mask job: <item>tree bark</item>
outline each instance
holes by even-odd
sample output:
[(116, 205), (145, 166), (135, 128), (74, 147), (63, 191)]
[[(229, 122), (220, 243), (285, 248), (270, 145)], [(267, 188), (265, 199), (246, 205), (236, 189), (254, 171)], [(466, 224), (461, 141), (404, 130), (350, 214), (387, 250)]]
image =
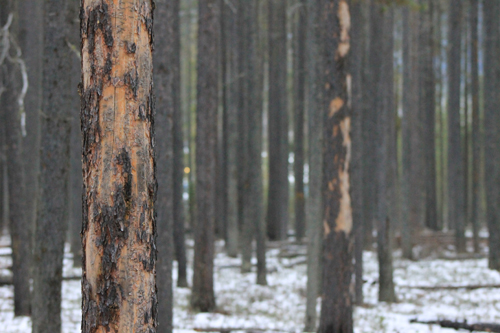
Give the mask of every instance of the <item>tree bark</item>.
[(218, 76), (218, 21), (219, 9), (217, 0), (199, 1), (199, 19), (197, 69), (198, 74), (197, 91), (197, 124), (196, 147), (196, 215), (194, 268), (193, 283), (191, 299), (191, 306), (195, 309), (202, 312), (208, 312), (215, 309), (215, 301), (213, 285), (214, 236), (215, 210), (215, 158), (217, 127), (218, 90), (217, 80)]
[(349, 6), (345, 0), (322, 0), (317, 3), (318, 16), (320, 15), (322, 49), (319, 58), (323, 65), (322, 87), (325, 87), (322, 106), (324, 119), (323, 142), (324, 234), (324, 248), (323, 252), (324, 270), (322, 303), (319, 332), (353, 332), (352, 303), (350, 291), (351, 279), (353, 268), (352, 262), (353, 236), (352, 230), (353, 226), (351, 200), (350, 194), (351, 130), (351, 110), (348, 82), (350, 75), (347, 67), (349, 54), (350, 12)]
[[(22, 144), (23, 140), (21, 122), (23, 110), (18, 103), (18, 99), (21, 92), (21, 77), (20, 66), (16, 63), (8, 62), (4, 71), (3, 86), (5, 90), (2, 95), (5, 126), (5, 136), (7, 176), (9, 223), (13, 261), (14, 299), (14, 312), (16, 316), (30, 315), (30, 286), (29, 282), (30, 276), (31, 252), (31, 229), (25, 212), (26, 206), (24, 201), (25, 197), (25, 181)], [(18, 4), (11, 0), (1, 1), (0, 6), (3, 10), (0, 16), (0, 26), (5, 26), (9, 15), (13, 14), (13, 20), (8, 31), (12, 40), (18, 37)], [(9, 55), (15, 55), (17, 50), (9, 49)], [(15, 47), (11, 41), (11, 48)]]
[(272, 240), (282, 240), (287, 238), (289, 197), (288, 168), (288, 115), (286, 90), (287, 62), (286, 12), (287, 4), (286, 0), (270, 0), (269, 5), (269, 21), (268, 25), (269, 33), (269, 104), (268, 114), (269, 168), (268, 202), (267, 211), (267, 229), (268, 237)]
[(82, 289), (82, 333), (99, 332), (156, 332), (157, 322), (156, 259), (156, 225), (154, 208), (157, 184), (155, 174), (153, 76), (152, 70), (153, 2), (148, 0), (135, 1), (125, 0), (118, 5), (108, 0), (97, 2), (83, 0), (81, 9), (82, 83), (81, 89), (82, 107), (84, 202), (82, 242), (84, 255)]
[(485, 173), (486, 195), (486, 212), (489, 235), (489, 269), (500, 270), (500, 210), (498, 205), (500, 198), (500, 189), (498, 185), (500, 181), (500, 170), (499, 166), (500, 146), (500, 136), (498, 133), (498, 127), (500, 124), (500, 98), (497, 91), (500, 87), (500, 63), (498, 56), (500, 49), (500, 3), (494, 0), (484, 0), (483, 4), (484, 30), (484, 64), (485, 68), (484, 81), (484, 113), (485, 135)]
[(456, 232), (456, 248), (457, 252), (465, 252), (465, 219), (464, 215), (465, 209), (464, 177), (463, 160), (463, 152), (461, 136), (460, 113), (461, 45), (461, 34), (462, 0), (458, 0), (450, 7), (448, 37), (449, 48), (448, 53), (448, 142), (448, 201), (449, 221), (453, 225)]

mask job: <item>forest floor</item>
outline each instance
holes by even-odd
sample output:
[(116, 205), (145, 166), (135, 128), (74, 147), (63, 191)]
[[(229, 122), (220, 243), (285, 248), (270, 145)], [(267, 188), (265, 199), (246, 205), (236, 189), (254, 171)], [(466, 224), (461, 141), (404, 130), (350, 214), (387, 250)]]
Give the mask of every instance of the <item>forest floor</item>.
[[(398, 304), (377, 303), (378, 283), (378, 272), (376, 252), (366, 251), (364, 255), (365, 283), (364, 287), (365, 305), (354, 310), (355, 332), (453, 332), (454, 330), (428, 325), (410, 323), (411, 319), (427, 320), (446, 319), (473, 322), (500, 322), (500, 288), (459, 289), (455, 290), (443, 289), (430, 290), (416, 287), (500, 284), (500, 273), (487, 269), (487, 259), (450, 260), (446, 259), (427, 259), (412, 261), (402, 259), (399, 251), (395, 251), (394, 274)], [(240, 260), (225, 256), (222, 242), (217, 242), (215, 265), (215, 291), (218, 308), (216, 313), (198, 314), (191, 311), (189, 307), (190, 289), (174, 288), (174, 328), (176, 333), (189, 333), (195, 329), (218, 328), (231, 328), (271, 330), (279, 330), (285, 332), (299, 332), (303, 329), (306, 295), (305, 246), (287, 245), (269, 249), (267, 253), (268, 286), (256, 286), (256, 273), (241, 274), (238, 266)], [(81, 309), (80, 280), (63, 281), (63, 298), (62, 311), (63, 333), (80, 332)], [(0, 291), (0, 331), (7, 333), (31, 333), (31, 322), (29, 317), (13, 317), (13, 286), (1, 286)], [(11, 274), (8, 268), (11, 264), (9, 240), (5, 234), (0, 240), (0, 276), (5, 277)], [(67, 245), (64, 263), (64, 276), (78, 276), (81, 271), (72, 267), (72, 256)], [(192, 242), (188, 242), (190, 263), (192, 258)], [(193, 272), (190, 268), (188, 275), (190, 280)], [(176, 280), (176, 273), (174, 269), (174, 284)], [(321, 305), (318, 298), (318, 312)]]

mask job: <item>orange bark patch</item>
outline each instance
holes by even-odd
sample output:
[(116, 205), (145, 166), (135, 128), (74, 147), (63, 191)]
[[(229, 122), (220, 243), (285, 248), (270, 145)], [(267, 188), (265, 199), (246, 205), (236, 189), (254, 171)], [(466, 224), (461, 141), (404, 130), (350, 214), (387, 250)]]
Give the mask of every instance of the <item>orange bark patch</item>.
[(340, 210), (336, 220), (336, 224), (335, 231), (337, 232), (342, 231), (348, 234), (352, 231), (353, 222), (350, 192), (350, 169), (349, 171), (351, 156), (351, 140), (350, 136), (351, 122), (351, 118), (347, 117), (342, 120), (340, 125), (343, 139), (343, 145), (346, 149), (346, 154), (344, 164), (339, 167), (340, 192), (341, 192), (340, 206)]
[(342, 108), (344, 104), (344, 100), (338, 97), (337, 97), (331, 101), (329, 107), (329, 118), (331, 118)]
[(338, 15), (339, 20), (341, 33), (340, 35), (340, 39), (337, 51), (337, 54), (342, 58), (346, 56), (349, 51), (350, 47), (350, 39), (349, 34), (351, 25), (351, 21), (349, 9), (349, 6), (345, 0), (339, 2)]

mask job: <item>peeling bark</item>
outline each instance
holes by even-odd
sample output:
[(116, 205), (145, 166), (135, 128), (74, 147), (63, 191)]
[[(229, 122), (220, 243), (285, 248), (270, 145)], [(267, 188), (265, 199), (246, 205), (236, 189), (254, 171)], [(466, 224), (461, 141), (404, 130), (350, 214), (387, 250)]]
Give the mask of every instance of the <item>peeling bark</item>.
[(81, 115), (83, 138), (83, 167), (84, 191), (82, 245), (84, 255), (82, 289), (82, 333), (107, 332), (156, 332), (157, 323), (156, 264), (156, 225), (154, 208), (157, 184), (155, 176), (153, 74), (152, 52), (153, 32), (152, 1), (146, 0), (135, 1), (127, 0), (117, 3), (107, 0), (100, 2), (92, 0), (83, 0), (81, 10), (82, 81), (81, 88)]

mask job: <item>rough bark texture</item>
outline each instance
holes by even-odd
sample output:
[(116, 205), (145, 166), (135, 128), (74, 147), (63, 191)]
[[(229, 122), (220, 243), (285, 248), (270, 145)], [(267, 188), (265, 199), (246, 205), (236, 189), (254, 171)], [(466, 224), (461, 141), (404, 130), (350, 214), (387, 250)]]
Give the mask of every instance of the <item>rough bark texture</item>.
[[(223, 0), (222, 9), (222, 31), (225, 43), (224, 54), (225, 60), (223, 64), (225, 67), (225, 74), (223, 87), (224, 91), (224, 110), (223, 131), (224, 149), (226, 164), (226, 178), (225, 195), (226, 201), (225, 205), (226, 227), (227, 232), (226, 239), (226, 249), (229, 256), (236, 257), (238, 253), (239, 227), (238, 226), (238, 172), (237, 163), (238, 145), (234, 144), (238, 141), (238, 98), (237, 94), (238, 90), (237, 66), (238, 62), (237, 24), (236, 23), (237, 13), (233, 11), (233, 7), (229, 6), (227, 2)], [(237, 1), (232, 1), (233, 6)]]
[[(379, 301), (386, 302), (396, 302), (393, 278), (392, 251), (392, 233), (391, 226), (394, 218), (391, 209), (395, 204), (395, 168), (393, 168), (394, 151), (393, 147), (395, 138), (394, 84), (393, 77), (393, 53), (394, 49), (393, 34), (394, 16), (392, 8), (384, 8), (380, 5), (372, 4), (372, 23), (381, 25), (381, 31), (380, 40), (373, 38), (372, 42), (380, 44), (374, 48), (380, 56), (379, 74), (374, 76), (375, 82), (380, 82), (377, 86), (377, 100), (375, 104), (377, 116), (378, 135), (376, 135), (377, 149), (377, 191), (378, 195), (376, 212), (377, 244), (377, 250), (379, 266)], [(374, 65), (373, 70), (377, 70)]]
[[(22, 136), (21, 117), (23, 111), (18, 103), (18, 98), (21, 91), (21, 74), (19, 64), (8, 62), (3, 76), (3, 86), (5, 90), (2, 95), (2, 102), (5, 125), (5, 146), (7, 173), (9, 224), (13, 261), (12, 269), (14, 285), (14, 311), (16, 316), (30, 315), (30, 286), (29, 282), (30, 276), (31, 246), (31, 227), (25, 213), (25, 180), (22, 147)], [(9, 14), (15, 15), (8, 32), (13, 38), (17, 38), (18, 31), (17, 4), (11, 0), (5, 0), (0, 3), (2, 10), (0, 17), (0, 26), (5, 26)], [(16, 55), (15, 50), (10, 50), (10, 55)]]
[(320, 261), (322, 245), (321, 231), (323, 219), (322, 208), (322, 181), (323, 159), (322, 152), (323, 132), (322, 93), (322, 89), (317, 89), (321, 84), (320, 67), (321, 63), (318, 58), (319, 53), (318, 36), (320, 29), (317, 18), (317, 0), (308, 0), (307, 45), (306, 53), (307, 73), (307, 87), (309, 92), (307, 96), (308, 108), (308, 151), (309, 173), (309, 192), (306, 205), (307, 215), (307, 236), (308, 240), (307, 247), (307, 294), (305, 327), (304, 331), (311, 332), (316, 330), (317, 316), (316, 306), (318, 294), (320, 287), (318, 283), (320, 272)]
[[(155, 126), (157, 173), (158, 186), (157, 201), (157, 223), (158, 231), (157, 242), (158, 256), (156, 273), (158, 290), (158, 330), (162, 332), (172, 332), (173, 318), (172, 264), (173, 256), (174, 218), (175, 210), (174, 187), (176, 180), (174, 174), (174, 129), (175, 113), (180, 111), (180, 68), (179, 48), (180, 44), (179, 25), (179, 0), (164, 1), (156, 1), (155, 23), (154, 27), (155, 35), (155, 50), (153, 58), (156, 103)], [(182, 172), (179, 180), (182, 186)]]
[(323, 62), (322, 85), (324, 89), (324, 96), (322, 106), (324, 123), (323, 162), (324, 220), (324, 250), (323, 254), (324, 266), (322, 303), (319, 333), (337, 333), (353, 332), (352, 303), (350, 289), (353, 270), (352, 260), (353, 248), (353, 230), (352, 212), (350, 192), (351, 133), (351, 120), (349, 82), (351, 77), (348, 71), (347, 64), (350, 48), (349, 32), (351, 23), (349, 6), (345, 0), (320, 0), (317, 7), (321, 29), (321, 35), (322, 49), (318, 59)]
[(152, 44), (153, 40), (153, 2), (148, 0), (135, 1), (125, 0), (118, 4), (107, 0), (100, 2), (83, 0), (81, 11), (82, 62), (81, 115), (83, 138), (83, 167), (84, 191), (82, 245), (84, 255), (82, 289), (82, 333), (107, 332), (156, 332), (157, 323), (156, 260), (156, 227), (154, 206), (157, 186), (155, 175), (154, 136), (154, 117)]
[(498, 130), (500, 123), (500, 98), (497, 91), (500, 87), (500, 63), (498, 56), (500, 49), (500, 2), (493, 0), (484, 0), (483, 4), (484, 30), (484, 64), (485, 68), (484, 85), (484, 90), (485, 147), (485, 174), (487, 213), (486, 212), (489, 235), (489, 268), (492, 269), (500, 270), (500, 210), (498, 205), (500, 198), (500, 189), (498, 185), (500, 181), (500, 169), (499, 165), (500, 147), (500, 136)]
[(191, 307), (204, 313), (215, 309), (215, 300), (213, 284), (214, 235), (215, 209), (215, 158), (217, 127), (218, 90), (217, 80), (218, 76), (218, 34), (219, 30), (218, 21), (219, 12), (218, 7), (219, 1), (215, 0), (199, 1), (199, 19), (198, 42), (197, 71), (198, 80), (197, 85), (197, 125), (196, 148), (196, 214), (194, 268), (193, 283), (191, 299)]
[(448, 210), (449, 222), (454, 228), (456, 232), (456, 250), (459, 252), (465, 252), (465, 210), (464, 175), (463, 154), (461, 134), (460, 115), (460, 92), (461, 64), (461, 36), (462, 0), (456, 0), (450, 7), (448, 43), (449, 43), (448, 56), (448, 154)]
[(286, 88), (287, 49), (286, 24), (286, 15), (287, 2), (283, 0), (269, 0), (269, 7), (268, 22), (269, 36), (269, 106), (268, 110), (269, 170), (268, 202), (267, 211), (267, 229), (268, 237), (272, 240), (283, 239), (287, 238), (289, 197), (288, 168), (288, 118)]
[(479, 56), (478, 52), (479, 34), (478, 27), (479, 5), (479, 1), (470, 0), (470, 13), (469, 20), (471, 51), (471, 81), (472, 113), (472, 168), (471, 215), (473, 231), (473, 236), (474, 252), (478, 253), (480, 251), (479, 246), (480, 211), (481, 197), (480, 191), (481, 169), (481, 127), (482, 129), (479, 106)]
[(306, 228), (305, 219), (304, 171), (304, 139), (305, 117), (305, 59), (306, 27), (307, 13), (306, 0), (300, 0), (297, 12), (298, 18), (295, 29), (294, 62), (294, 101), (293, 105), (294, 109), (294, 167), (295, 189), (295, 236), (299, 242), (305, 235)]
[(67, 190), (69, 174), (69, 151), (71, 122), (69, 118), (68, 102), (71, 93), (76, 93), (71, 87), (71, 66), (72, 54), (67, 44), (70, 28), (68, 21), (66, 1), (48, 0), (44, 2), (44, 32), (42, 96), (41, 137), (39, 190), (37, 206), (37, 216), (34, 241), (33, 317), (33, 333), (57, 332), (61, 331), (61, 304), (62, 270), (64, 251), (64, 245), (67, 227), (67, 209), (68, 205)]

